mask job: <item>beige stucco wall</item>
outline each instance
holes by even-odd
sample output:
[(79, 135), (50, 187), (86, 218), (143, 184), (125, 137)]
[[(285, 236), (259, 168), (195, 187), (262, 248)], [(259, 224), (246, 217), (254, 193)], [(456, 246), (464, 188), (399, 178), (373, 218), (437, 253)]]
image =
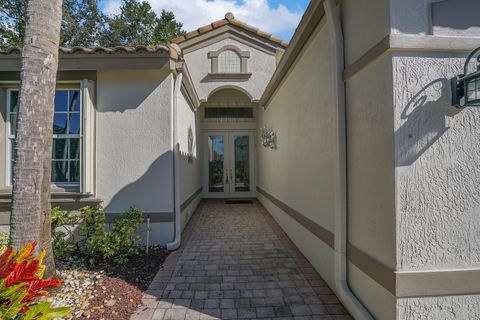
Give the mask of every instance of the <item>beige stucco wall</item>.
[(341, 0), (342, 27), (344, 34), (345, 58), (345, 63), (347, 67), (356, 62), (359, 58), (390, 33), (389, 8), (389, 1), (385, 0)]
[(393, 34), (413, 34), (417, 35), (421, 34), (428, 35), (451, 36), (460, 37), (473, 36), (478, 37), (480, 30), (480, 25), (478, 17), (478, 12), (480, 9), (480, 3), (476, 0), (442, 0), (438, 1), (424, 0), (390, 0), (390, 9), (391, 29)]
[[(480, 191), (478, 186), (480, 161), (480, 134), (477, 129), (480, 125), (480, 110), (475, 107), (468, 107), (460, 111), (451, 106), (449, 78), (461, 73), (467, 53), (457, 54), (446, 52), (407, 52), (395, 54), (393, 58), (395, 111), (394, 115), (396, 155), (397, 225), (397, 269), (402, 271), (468, 269), (480, 267)], [(462, 319), (480, 319), (480, 295), (454, 296), (447, 293), (442, 297), (399, 299), (398, 307), (399, 319), (419, 319), (423, 312), (440, 317), (453, 314)]]
[[(200, 99), (206, 100), (211, 92), (220, 87), (227, 86), (234, 86), (244, 89), (255, 100), (259, 100), (276, 67), (276, 56), (274, 50), (267, 51), (261, 50), (252, 45), (248, 45), (235, 39), (227, 38), (214, 43), (189, 53), (185, 54), (185, 59)], [(211, 59), (208, 58), (208, 53), (212, 51), (216, 51), (227, 45), (233, 45), (237, 47), (241, 50), (250, 52), (250, 57), (248, 60), (248, 72), (252, 73), (251, 77), (247, 80), (231, 80), (209, 79), (208, 74), (211, 70)]]
[[(378, 262), (393, 270), (396, 265), (395, 218), (395, 182), (393, 120), (392, 71), (391, 54), (385, 54), (346, 82), (348, 192), (348, 242)], [(393, 295), (383, 287), (377, 283), (361, 270), (350, 263), (349, 273), (352, 290), (359, 296), (361, 301), (367, 306), (374, 316), (380, 319), (394, 319), (395, 299)]]
[[(267, 149), (259, 144), (258, 151), (258, 171), (257, 185), (276, 198), (333, 233), (333, 174), (331, 169), (333, 165), (334, 112), (332, 64), (333, 54), (327, 26), (315, 31), (310, 43), (304, 48), (304, 52), (291, 72), (280, 86), (268, 105), (266, 111), (258, 110), (258, 129), (266, 125), (277, 132), (278, 150)], [(333, 250), (263, 196), (258, 195), (262, 202), (291, 238), (330, 285), (333, 287)]]
[(97, 196), (103, 199), (106, 212), (122, 212), (132, 205), (137, 205), (140, 210), (147, 213), (173, 212), (173, 168), (171, 147), (171, 116), (173, 77), (159, 70), (113, 70), (109, 71), (99, 71), (97, 75), (96, 154), (96, 186)]
[[(180, 183), (181, 203), (184, 203), (201, 188), (201, 169), (200, 165), (201, 161), (199, 151), (199, 113), (194, 111), (190, 103), (182, 89), (177, 99), (178, 125), (177, 130), (180, 149)], [(182, 226), (185, 226), (193, 213), (200, 199), (200, 193), (196, 197), (182, 212)]]

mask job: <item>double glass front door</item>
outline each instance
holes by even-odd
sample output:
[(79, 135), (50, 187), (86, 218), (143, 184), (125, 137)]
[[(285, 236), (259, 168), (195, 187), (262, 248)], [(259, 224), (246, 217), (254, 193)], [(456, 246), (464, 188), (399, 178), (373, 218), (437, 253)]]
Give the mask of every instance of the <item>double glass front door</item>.
[(243, 197), (251, 197), (253, 194), (253, 133), (235, 133), (207, 133), (206, 136), (206, 184), (205, 189), (208, 197), (230, 197), (234, 198)]

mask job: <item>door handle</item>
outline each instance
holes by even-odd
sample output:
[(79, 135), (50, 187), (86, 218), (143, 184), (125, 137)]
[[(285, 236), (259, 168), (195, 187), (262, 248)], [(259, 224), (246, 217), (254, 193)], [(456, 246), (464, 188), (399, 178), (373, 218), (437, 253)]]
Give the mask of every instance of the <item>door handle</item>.
[(229, 178), (228, 169), (225, 169), (224, 172), (225, 180), (225, 184), (229, 184)]

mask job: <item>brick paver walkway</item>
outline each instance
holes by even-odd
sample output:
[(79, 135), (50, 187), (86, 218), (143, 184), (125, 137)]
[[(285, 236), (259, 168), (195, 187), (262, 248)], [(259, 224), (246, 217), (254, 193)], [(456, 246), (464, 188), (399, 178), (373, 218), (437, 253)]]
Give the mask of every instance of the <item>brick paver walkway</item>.
[(170, 254), (153, 281), (143, 300), (144, 305), (131, 319), (179, 320), (191, 319), (351, 319), (334, 294), (259, 202), (252, 204), (242, 204), (228, 205), (219, 200), (202, 201), (185, 231), (181, 248)]

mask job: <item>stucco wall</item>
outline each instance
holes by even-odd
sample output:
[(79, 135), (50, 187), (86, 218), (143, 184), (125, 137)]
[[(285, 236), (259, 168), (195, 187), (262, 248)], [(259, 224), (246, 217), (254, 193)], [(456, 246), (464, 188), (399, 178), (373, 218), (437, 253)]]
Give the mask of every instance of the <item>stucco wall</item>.
[[(391, 270), (396, 267), (395, 219), (395, 159), (393, 125), (392, 67), (391, 54), (385, 54), (346, 82), (348, 193), (348, 242)], [(349, 274), (351, 287), (377, 319), (394, 319), (395, 305), (395, 297), (361, 270), (350, 263)]]
[[(258, 149), (258, 186), (276, 198), (333, 233), (333, 174), (331, 169), (333, 165), (334, 114), (332, 48), (329, 41), (329, 34), (326, 26), (316, 31), (297, 63), (271, 100), (265, 111), (258, 110), (258, 129), (266, 125), (277, 132), (278, 150), (265, 149), (260, 143)], [(333, 251), (323, 242), (271, 203), (264, 196), (259, 195), (260, 199), (291, 238), (333, 288)]]
[(461, 319), (480, 319), (480, 295), (460, 295), (458, 296), (432, 297), (401, 299), (398, 300), (397, 319), (407, 320), (428, 319), (454, 320)]
[[(259, 100), (276, 67), (276, 59), (275, 52), (267, 53), (258, 49), (233, 39), (228, 38), (196, 50), (185, 55), (185, 59), (189, 69), (193, 81), (194, 81), (200, 99), (207, 99), (209, 94), (216, 88), (224, 86), (236, 86), (245, 89), (255, 100)], [(233, 45), (237, 47), (241, 50), (250, 52), (250, 57), (248, 60), (248, 72), (252, 73), (251, 77), (247, 80), (214, 80), (208, 78), (208, 73), (211, 72), (211, 61), (208, 57), (208, 52), (218, 50), (227, 45)]]
[(480, 7), (480, 3), (475, 0), (442, 0), (438, 1), (424, 0), (390, 0), (390, 16), (392, 33), (415, 34), (417, 35), (422, 34), (426, 35), (431, 34), (445, 36), (479, 36), (480, 26), (478, 16), (478, 11)]
[[(200, 159), (198, 142), (199, 140), (198, 113), (194, 112), (187, 99), (182, 89), (177, 99), (178, 125), (178, 139), (180, 147), (180, 181), (181, 203), (183, 203), (198, 191), (201, 186)], [(192, 214), (198, 202), (200, 194), (191, 205), (186, 208), (182, 213), (182, 225), (185, 226)]]
[(402, 270), (480, 266), (480, 189), (478, 185), (480, 173), (477, 169), (480, 165), (480, 134), (477, 129), (480, 124), (480, 110), (476, 108), (466, 108), (460, 112), (451, 105), (449, 78), (461, 73), (465, 55), (456, 55), (445, 53), (416, 54), (412, 53), (397, 53), (393, 59), (394, 75), (396, 166), (398, 254), (398, 269)]
[(344, 34), (345, 58), (345, 63), (347, 67), (356, 61), (371, 48), (375, 45), (390, 33), (389, 8), (389, 1), (383, 0), (341, 0), (342, 16), (342, 26)]
[[(477, 129), (480, 124), (480, 109), (470, 107), (459, 111), (451, 106), (449, 78), (460, 73), (466, 54), (438, 53), (396, 53), (393, 59), (394, 81), (396, 163), (397, 217), (397, 270), (443, 270), (459, 268), (478, 268), (480, 264), (480, 190), (477, 185), (480, 180), (480, 134)], [(480, 295), (449, 297), (447, 293), (444, 297), (400, 299), (398, 305), (399, 319), (474, 319), (479, 318)]]
[(140, 210), (150, 213), (173, 212), (173, 195), (172, 185), (173, 169), (171, 147), (171, 130), (170, 126), (172, 93), (172, 76), (165, 74), (158, 70), (143, 70), (139, 71), (119, 70), (99, 71), (97, 75), (96, 162), (96, 184), (97, 195), (104, 200), (104, 205), (107, 212), (118, 212), (123, 211), (131, 205), (137, 205)]

